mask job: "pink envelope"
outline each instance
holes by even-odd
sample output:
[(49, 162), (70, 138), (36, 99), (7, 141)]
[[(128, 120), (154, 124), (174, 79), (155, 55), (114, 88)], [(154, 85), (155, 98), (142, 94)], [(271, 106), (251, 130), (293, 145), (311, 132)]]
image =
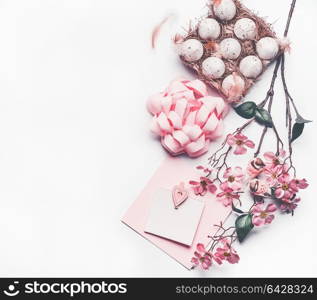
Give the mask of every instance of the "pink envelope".
[(218, 201), (215, 196), (209, 193), (203, 197), (197, 196), (191, 191), (189, 197), (205, 202), (205, 207), (198, 226), (194, 241), (190, 247), (144, 232), (147, 221), (152, 199), (157, 190), (161, 188), (166, 188), (172, 190), (173, 187), (181, 182), (185, 182), (188, 187), (188, 180), (198, 180), (201, 175), (185, 158), (167, 158), (155, 173), (139, 196), (134, 202), (123, 217), (122, 222), (130, 227), (142, 236), (151, 242), (188, 269), (192, 269), (192, 264), (190, 261), (196, 248), (197, 243), (202, 243), (207, 245), (211, 242), (208, 236), (213, 235), (218, 231), (217, 227), (213, 226), (225, 221), (231, 212), (231, 207), (224, 207), (222, 203)]

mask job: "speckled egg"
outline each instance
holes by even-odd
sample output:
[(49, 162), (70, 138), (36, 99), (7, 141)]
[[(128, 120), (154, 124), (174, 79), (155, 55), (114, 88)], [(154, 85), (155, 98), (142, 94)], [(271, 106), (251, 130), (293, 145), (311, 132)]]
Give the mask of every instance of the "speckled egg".
[(235, 23), (234, 30), (236, 37), (242, 40), (255, 39), (255, 38), (257, 34), (257, 30), (256, 25), (254, 21), (248, 18), (242, 18)]
[(194, 62), (198, 60), (202, 57), (204, 53), (204, 49), (202, 43), (196, 39), (188, 39), (181, 44), (180, 51), (180, 55), (188, 62)]
[(231, 75), (233, 74), (226, 76), (222, 83), (222, 87), (224, 91), (228, 93), (232, 88), (238, 85), (243, 91), (245, 87), (245, 82), (241, 77), (237, 75)]
[(245, 77), (254, 79), (258, 77), (261, 73), (263, 69), (263, 66), (261, 60), (256, 56), (251, 55), (242, 59), (239, 66), (241, 72)]
[(214, 12), (214, 13), (220, 20), (225, 21), (229, 21), (233, 19), (235, 17), (237, 9), (235, 4), (234, 1), (230, 0), (222, 0), (220, 3), (214, 4), (213, 8)]
[(225, 72), (225, 68), (226, 68), (224, 63), (223, 60), (217, 57), (210, 57), (206, 59), (205, 59), (202, 64), (202, 71), (205, 76), (210, 79), (217, 79), (222, 77)]
[(226, 59), (236, 59), (240, 56), (241, 52), (241, 46), (239, 42), (236, 39), (232, 38), (227, 38), (220, 42), (220, 52), (222, 56)]
[(272, 59), (278, 54), (279, 49), (279, 45), (276, 39), (275, 39), (271, 37), (264, 37), (257, 42), (256, 47), (257, 52), (260, 58), (267, 60), (271, 60)]
[(220, 36), (221, 30), (221, 28), (219, 24), (215, 19), (211, 18), (206, 18), (200, 22), (198, 29), (198, 33), (201, 38), (207, 40), (211, 40), (216, 39)]

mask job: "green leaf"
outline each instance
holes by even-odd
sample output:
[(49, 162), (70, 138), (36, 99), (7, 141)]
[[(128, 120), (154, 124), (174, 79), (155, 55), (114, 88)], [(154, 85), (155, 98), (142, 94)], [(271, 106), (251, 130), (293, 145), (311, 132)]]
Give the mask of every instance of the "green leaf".
[(242, 104), (235, 108), (236, 113), (240, 116), (246, 119), (250, 119), (254, 117), (257, 109), (257, 105), (253, 102), (249, 101)]
[(305, 125), (305, 123), (295, 123), (292, 129), (292, 135), (291, 142), (293, 142), (302, 135)]
[(238, 238), (239, 241), (242, 242), (250, 232), (253, 228), (254, 226), (252, 222), (252, 214), (246, 214), (239, 216), (236, 220), (235, 225)]
[(237, 213), (239, 214), (243, 214), (244, 212), (236, 207), (235, 207), (233, 203), (232, 204), (232, 210)]
[(273, 121), (271, 116), (269, 112), (266, 110), (262, 108), (257, 108), (256, 110), (255, 117), (256, 121), (260, 124), (270, 128), (274, 127), (273, 126)]

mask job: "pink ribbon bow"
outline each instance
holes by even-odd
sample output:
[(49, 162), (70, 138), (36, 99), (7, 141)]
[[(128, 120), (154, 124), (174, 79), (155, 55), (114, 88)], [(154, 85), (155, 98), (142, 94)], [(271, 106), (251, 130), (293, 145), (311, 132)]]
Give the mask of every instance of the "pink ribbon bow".
[(184, 153), (191, 157), (197, 157), (208, 151), (210, 141), (217, 138), (222, 135), (223, 129), (223, 118), (226, 111), (226, 105), (222, 98), (209, 96), (206, 85), (201, 80), (188, 81), (190, 80), (180, 79), (171, 82), (166, 90), (149, 98), (147, 105), (148, 110), (153, 116), (151, 127), (153, 133), (161, 138), (161, 142), (164, 148), (171, 154), (175, 156)]

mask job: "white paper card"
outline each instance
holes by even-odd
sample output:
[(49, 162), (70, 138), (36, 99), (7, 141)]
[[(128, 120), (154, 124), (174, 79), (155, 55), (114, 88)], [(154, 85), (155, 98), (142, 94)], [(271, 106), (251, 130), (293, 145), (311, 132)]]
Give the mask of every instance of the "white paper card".
[(204, 208), (204, 203), (200, 201), (188, 198), (177, 210), (174, 207), (172, 196), (172, 191), (165, 189), (159, 189), (154, 196), (150, 210), (148, 220), (144, 231), (188, 246), (191, 246)]

